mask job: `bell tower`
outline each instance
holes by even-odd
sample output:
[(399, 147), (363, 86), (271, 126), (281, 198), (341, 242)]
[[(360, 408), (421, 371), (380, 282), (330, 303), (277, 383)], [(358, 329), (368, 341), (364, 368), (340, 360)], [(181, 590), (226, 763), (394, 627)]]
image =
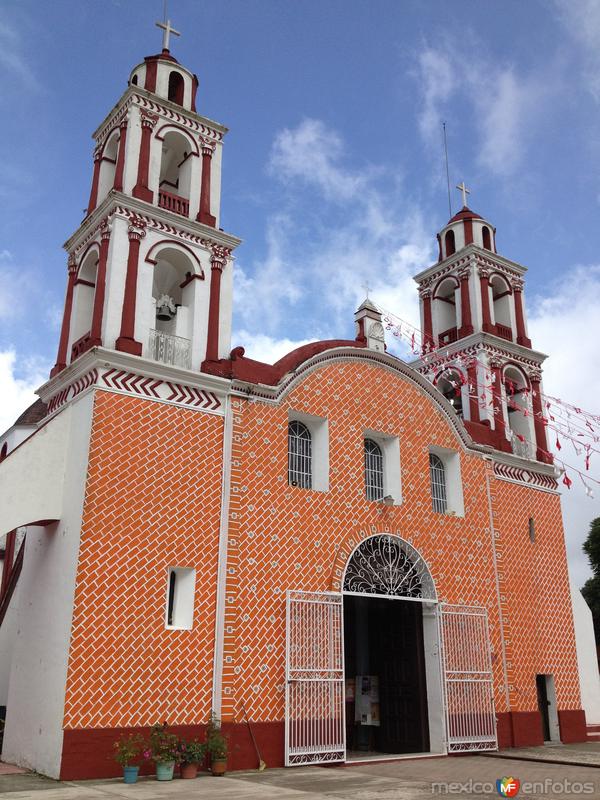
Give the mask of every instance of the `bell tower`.
[(86, 217), (65, 245), (68, 255), (67, 289), (57, 359), (50, 376), (54, 378), (92, 348), (103, 348), (198, 372), (204, 364), (228, 355), (230, 347), (232, 300), (232, 274), (231, 253), (241, 240), (220, 229), (221, 158), (226, 127), (198, 113), (196, 106), (198, 77), (179, 63), (170, 51), (171, 36), (180, 36), (168, 20), (157, 24), (163, 31), (162, 52), (147, 57), (132, 70), (126, 90), (92, 136), (95, 141), (92, 183)]
[(414, 365), (421, 373), (427, 375), (452, 404), (475, 440), (523, 458), (549, 462), (542, 405), (541, 366), (547, 356), (533, 349), (527, 330), (523, 291), (526, 268), (500, 255), (496, 247), (496, 228), (467, 206), (467, 190), (463, 182), (457, 188), (462, 192), (463, 206), (438, 234), (438, 262), (415, 276), (419, 292), (423, 340), (421, 357)]

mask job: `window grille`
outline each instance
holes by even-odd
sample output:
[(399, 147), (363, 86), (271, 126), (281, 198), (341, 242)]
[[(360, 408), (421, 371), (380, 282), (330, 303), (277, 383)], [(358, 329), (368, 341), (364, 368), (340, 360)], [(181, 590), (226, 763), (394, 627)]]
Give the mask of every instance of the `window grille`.
[(445, 467), (440, 457), (434, 453), (430, 453), (429, 459), (432, 501), (432, 507), (435, 512), (444, 514), (447, 510), (446, 481), (445, 476)]
[(369, 439), (364, 439), (365, 480), (366, 500), (375, 501), (379, 501), (383, 499), (384, 493), (384, 487), (383, 456), (382, 451), (378, 444), (374, 441)]
[(305, 488), (312, 489), (312, 444), (311, 435), (306, 425), (298, 421), (291, 421), (288, 426), (288, 484)]

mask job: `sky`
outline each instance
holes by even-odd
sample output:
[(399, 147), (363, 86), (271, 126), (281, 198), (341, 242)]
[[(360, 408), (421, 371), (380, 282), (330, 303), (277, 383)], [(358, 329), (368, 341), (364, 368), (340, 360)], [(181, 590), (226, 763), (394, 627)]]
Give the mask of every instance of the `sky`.
[[(451, 187), (464, 180), (471, 190), (470, 206), (496, 226), (499, 253), (527, 267), (526, 302), (533, 347), (549, 355), (544, 374), (545, 392), (600, 414), (600, 252), (596, 241), (600, 208), (600, 0), (462, 0), (219, 0), (169, 0), (169, 17), (182, 36), (171, 43), (174, 56), (199, 76), (198, 112), (229, 127), (224, 152), (221, 226), (242, 238), (235, 265), (234, 345), (243, 344), (248, 355), (271, 361), (307, 340), (353, 337), (353, 313), (369, 284), (375, 303), (418, 325), (418, 302), (412, 276), (437, 260), (435, 234), (449, 219), (441, 124), (446, 122)], [(0, 0), (0, 208), (0, 380), (3, 387), (0, 428), (4, 430), (31, 401), (55, 360), (66, 280), (66, 256), (61, 245), (79, 225), (88, 201), (92, 168), (92, 133), (123, 92), (132, 66), (160, 49), (161, 32), (153, 25), (163, 14), (163, 0)], [(578, 586), (590, 574), (581, 547), (592, 518), (600, 516), (600, 485), (590, 501), (576, 475), (571, 491), (564, 490), (563, 508), (571, 573)], [(566, 462), (583, 469), (583, 461), (566, 445), (561, 454)], [(600, 454), (592, 458), (590, 474), (600, 479)], [(458, 210), (460, 194), (452, 188), (452, 211)]]

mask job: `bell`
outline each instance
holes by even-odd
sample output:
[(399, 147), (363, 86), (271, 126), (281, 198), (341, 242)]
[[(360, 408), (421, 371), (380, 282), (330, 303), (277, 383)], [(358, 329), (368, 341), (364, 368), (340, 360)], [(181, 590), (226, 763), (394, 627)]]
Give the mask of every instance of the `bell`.
[(157, 320), (162, 321), (169, 321), (174, 317), (174, 313), (171, 310), (167, 303), (157, 307), (156, 316)]

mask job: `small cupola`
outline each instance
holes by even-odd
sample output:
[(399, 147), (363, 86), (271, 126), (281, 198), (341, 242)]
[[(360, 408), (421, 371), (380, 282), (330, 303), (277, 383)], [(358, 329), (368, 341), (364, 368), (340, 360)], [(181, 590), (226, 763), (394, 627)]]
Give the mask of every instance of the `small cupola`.
[(163, 22), (157, 22), (156, 25), (163, 30), (163, 40), (161, 53), (145, 57), (143, 63), (137, 65), (130, 74), (129, 84), (146, 90), (187, 110), (196, 111), (196, 94), (198, 86), (198, 80), (196, 76), (180, 64), (170, 52), (170, 36), (181, 36), (171, 25), (170, 19)]
[(368, 348), (381, 352), (385, 352), (386, 348), (385, 343), (385, 336), (382, 321), (382, 314), (375, 304), (371, 301), (368, 296), (366, 298), (355, 313), (354, 317), (356, 328), (356, 341), (362, 342)]
[(467, 205), (467, 195), (470, 193), (463, 182), (456, 187), (461, 191), (463, 204), (461, 210), (452, 217), (438, 235), (439, 255), (438, 261), (442, 261), (472, 243), (495, 254), (495, 228), (478, 214), (470, 209)]

